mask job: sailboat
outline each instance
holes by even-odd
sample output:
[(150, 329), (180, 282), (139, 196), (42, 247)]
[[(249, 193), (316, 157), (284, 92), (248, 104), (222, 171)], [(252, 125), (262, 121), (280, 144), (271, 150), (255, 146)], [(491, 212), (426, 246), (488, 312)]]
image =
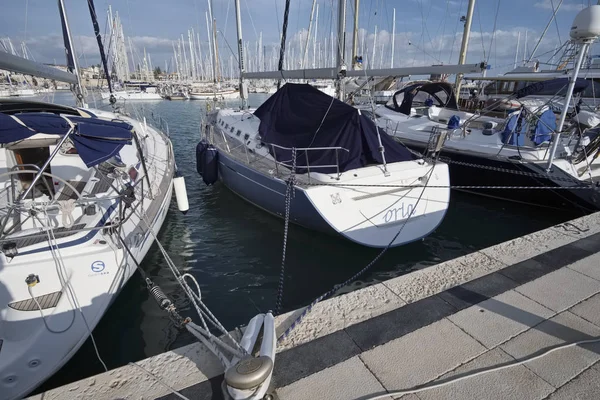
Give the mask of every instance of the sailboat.
[[(427, 236), (441, 223), (447, 210), (449, 199), (449, 180), (447, 164), (416, 159), (402, 146), (396, 143), (365, 114), (307, 84), (286, 84), (256, 110), (246, 108), (243, 46), (239, 46), (240, 84), (243, 104), (241, 109), (219, 109), (209, 114), (206, 129), (206, 140), (199, 143), (197, 150), (198, 169), (206, 183), (211, 184), (218, 180), (243, 199), (268, 212), (310, 229), (335, 234), (365, 246), (382, 248), (401, 245)], [(237, 16), (238, 43), (243, 43), (239, 12)], [(342, 22), (339, 31), (344, 32)]]
[[(0, 216), (0, 398), (20, 400), (64, 365), (90, 336), (93, 330), (146, 255), (167, 214), (173, 189), (174, 159), (171, 143), (167, 135), (143, 121), (139, 121), (119, 113), (88, 109), (85, 104), (64, 3), (58, 0), (63, 29), (69, 73), (4, 53), (0, 53), (0, 69), (71, 83), (80, 106), (74, 107), (18, 99), (0, 100), (0, 189), (2, 206)], [(101, 41), (94, 10), (92, 14), (97, 37)], [(101, 56), (106, 67), (105, 57), (101, 47)], [(95, 7), (89, 0), (90, 12)]]
[(189, 95), (190, 100), (203, 100), (222, 101), (228, 99), (240, 99), (240, 92), (235, 88), (222, 87), (221, 84), (219, 59), (216, 21), (214, 18), (211, 3), (209, 0), (209, 9), (212, 37), (209, 34), (209, 39), (211, 55), (212, 65), (211, 71), (212, 75), (212, 83), (196, 83), (192, 84)]
[[(514, 100), (543, 93), (564, 93), (564, 100), (557, 119), (552, 104), (547, 103), (520, 106), (505, 118), (500, 118), (459, 111), (452, 87), (445, 83), (420, 83), (405, 88), (397, 93), (386, 105), (374, 109), (380, 127), (385, 129), (399, 141), (416, 150), (425, 150), (431, 131), (441, 132), (446, 139), (441, 152), (449, 161), (453, 185), (471, 186), (476, 193), (538, 205), (596, 210), (600, 208), (600, 133), (597, 126), (600, 119), (594, 111), (579, 109), (572, 97), (585, 92), (594, 82), (578, 78), (579, 70), (591, 44), (600, 36), (600, 6), (595, 5), (582, 10), (576, 17), (570, 32), (573, 44), (578, 48), (575, 67), (570, 76), (534, 83), (513, 92), (508, 100)], [(486, 186), (482, 190), (476, 186)]]

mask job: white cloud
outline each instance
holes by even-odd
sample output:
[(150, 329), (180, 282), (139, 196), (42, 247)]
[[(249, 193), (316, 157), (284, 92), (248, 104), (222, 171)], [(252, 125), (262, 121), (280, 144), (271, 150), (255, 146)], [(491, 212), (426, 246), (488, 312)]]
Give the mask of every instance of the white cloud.
[[(543, 9), (552, 10), (556, 8), (560, 2), (560, 0), (542, 0), (534, 3), (534, 7)], [(586, 7), (580, 3), (580, 4), (575, 3), (563, 2), (559, 10), (560, 11), (579, 11)]]

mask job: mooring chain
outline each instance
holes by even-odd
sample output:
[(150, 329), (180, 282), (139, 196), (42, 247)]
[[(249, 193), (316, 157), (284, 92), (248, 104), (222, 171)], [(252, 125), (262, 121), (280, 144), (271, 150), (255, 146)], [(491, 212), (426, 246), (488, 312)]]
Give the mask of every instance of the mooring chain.
[(285, 266), (289, 225), (291, 205), (291, 202), (296, 182), (296, 148), (291, 148), (292, 156), (292, 167), (287, 182), (285, 196), (285, 205), (284, 228), (283, 240), (282, 257), (278, 288), (277, 298), (275, 308), (275, 315), (279, 314), (282, 306), (285, 274)]

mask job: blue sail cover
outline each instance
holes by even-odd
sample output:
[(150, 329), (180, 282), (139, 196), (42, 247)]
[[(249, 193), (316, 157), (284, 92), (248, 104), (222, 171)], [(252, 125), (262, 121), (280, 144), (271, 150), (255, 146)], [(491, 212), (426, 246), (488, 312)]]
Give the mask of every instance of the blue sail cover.
[(13, 115), (26, 126), (22, 125), (9, 115), (0, 112), (0, 143), (4, 144), (23, 140), (38, 133), (57, 135), (66, 135), (71, 128), (70, 122), (76, 126), (71, 137), (80, 157), (88, 167), (92, 167), (110, 158), (118, 153), (125, 144), (131, 144), (133, 126), (121, 121), (110, 121), (94, 118), (89, 118), (74, 116), (61, 116), (51, 113), (32, 112)]
[[(550, 80), (537, 82), (523, 88), (514, 92), (513, 97), (520, 98), (527, 96), (534, 95), (541, 93), (547, 94), (548, 93), (553, 93), (557, 95), (564, 95), (569, 82), (569, 78), (558, 78)], [(579, 93), (585, 90), (590, 85), (590, 81), (582, 78), (577, 78), (574, 88), (573, 94)]]
[[(353, 107), (329, 96), (309, 84), (293, 84), (287, 83), (259, 107), (254, 114), (261, 120), (259, 131), (263, 142), (289, 148), (342, 147), (350, 151), (338, 151), (338, 163), (341, 172), (363, 167), (372, 164), (381, 164), (383, 160), (381, 156), (375, 123), (368, 117)], [(315, 168), (314, 172), (336, 173), (336, 152), (332, 150), (315, 151), (297, 152), (297, 173), (305, 173), (307, 162), (311, 169), (317, 166), (333, 165), (334, 167)], [(381, 129), (378, 130), (385, 150), (386, 161), (390, 163), (414, 159), (411, 154), (404, 146), (396, 142)], [(279, 161), (289, 163), (291, 159), (291, 151), (269, 147), (272, 155)]]
[(28, 128), (24, 126), (8, 115), (0, 112), (0, 143), (4, 144), (25, 139), (35, 134), (35, 132)]

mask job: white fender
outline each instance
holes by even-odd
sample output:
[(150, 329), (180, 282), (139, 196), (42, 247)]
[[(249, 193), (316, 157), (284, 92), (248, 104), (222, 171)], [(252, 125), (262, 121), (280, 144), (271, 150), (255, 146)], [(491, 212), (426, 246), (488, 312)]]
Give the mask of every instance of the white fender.
[(178, 176), (173, 179), (173, 185), (176, 197), (178, 208), (183, 214), (186, 214), (189, 209), (189, 203), (185, 184), (185, 180), (183, 176)]

